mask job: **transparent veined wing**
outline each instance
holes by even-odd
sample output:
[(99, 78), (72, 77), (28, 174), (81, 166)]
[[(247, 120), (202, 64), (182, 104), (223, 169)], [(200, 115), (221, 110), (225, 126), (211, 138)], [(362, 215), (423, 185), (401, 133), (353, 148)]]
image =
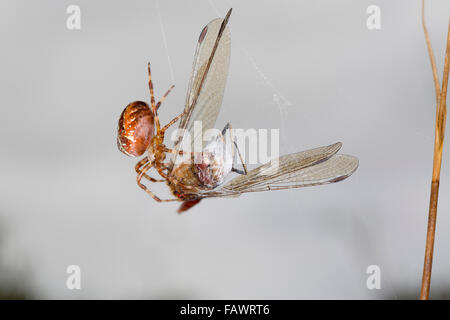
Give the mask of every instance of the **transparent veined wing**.
[(246, 175), (241, 175), (233, 179), (221, 187), (214, 190), (204, 192), (199, 196), (203, 198), (210, 197), (236, 196), (242, 193), (251, 192), (268, 191), (319, 185), (337, 182), (345, 179), (351, 175), (357, 168), (359, 162), (357, 158), (349, 155), (336, 154), (342, 145), (340, 142), (329, 146), (321, 147), (279, 157), (251, 171)]
[[(215, 19), (205, 26), (200, 35), (195, 53), (191, 77), (188, 88), (185, 105), (185, 113), (180, 120), (179, 129), (184, 130), (190, 134), (191, 150), (193, 150), (193, 145), (199, 141), (202, 146), (203, 131), (214, 127), (222, 102), (223, 95), (228, 72), (231, 47), (230, 33), (227, 24), (231, 12), (231, 8), (225, 18), (221, 18)], [(194, 135), (194, 121), (201, 121), (203, 129)], [(181, 150), (185, 136), (181, 136), (175, 143), (175, 150)]]

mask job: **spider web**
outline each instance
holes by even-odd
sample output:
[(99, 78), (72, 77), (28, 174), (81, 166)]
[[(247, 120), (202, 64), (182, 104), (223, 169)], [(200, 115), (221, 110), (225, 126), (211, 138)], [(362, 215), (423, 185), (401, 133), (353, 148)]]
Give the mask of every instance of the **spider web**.
[[(261, 78), (264, 82), (266, 86), (270, 88), (272, 92), (272, 100), (276, 106), (280, 114), (281, 124), (281, 129), (286, 128), (286, 119), (288, 114), (288, 110), (293, 104), (272, 84), (271, 80), (267, 77), (263, 71), (257, 64), (255, 60), (245, 48), (241, 48), (241, 49), (250, 62), (253, 68)], [(288, 138), (287, 140), (286, 130), (280, 130), (281, 140), (281, 145), (289, 151), (286, 145)]]
[[(272, 94), (272, 101), (275, 105), (280, 115), (280, 124), (281, 128), (280, 133), (280, 146), (287, 151), (291, 151), (287, 143), (288, 139), (286, 132), (287, 131), (282, 129), (287, 127), (286, 122), (288, 115), (289, 107), (293, 106), (292, 105), (291, 101), (284, 96), (273, 84), (269, 77), (267, 77), (262, 68), (258, 65), (253, 57), (247, 49), (239, 43), (234, 42), (234, 46), (237, 46), (243, 53), (248, 60), (253, 69), (263, 81), (263, 82), (270, 90)], [(212, 0), (207, 0), (217, 16), (221, 16), (222, 15), (217, 8)], [(233, 7), (228, 1), (224, 0), (227, 4), (229, 8)]]
[(165, 49), (168, 61), (168, 63), (170, 71), (171, 78), (173, 83), (175, 83), (174, 71), (169, 53), (167, 42), (167, 39), (165, 31), (163, 22), (160, 8), (159, 4), (159, 0), (156, 0), (156, 5), (155, 3), (157, 14), (162, 36)]
[[(287, 127), (287, 117), (293, 104), (273, 83), (273, 81), (266, 74), (261, 66), (256, 61), (253, 55), (239, 42), (234, 41), (233, 46), (243, 53), (252, 68), (261, 79), (263, 83), (269, 90), (271, 92), (273, 105), (280, 114), (280, 144), (286, 151), (291, 152), (288, 142), (289, 142), (286, 130), (282, 130)], [(159, 4), (159, 0), (156, 0), (156, 9), (165, 50), (172, 80), (175, 83), (174, 71), (169, 53), (168, 45), (162, 16)], [(217, 17), (223, 17), (223, 12), (219, 11), (213, 0), (207, 0), (212, 9)], [(393, 294), (395, 299), (399, 299), (394, 289), (392, 288), (390, 278), (388, 281), (384, 281), (384, 285), (390, 288), (390, 292)], [(228, 8), (234, 7), (227, 0), (223, 0), (227, 5)], [(419, 133), (415, 132), (413, 133), (418, 134), (424, 138), (428, 138)], [(308, 114), (302, 115), (308, 117)], [(384, 278), (388, 278), (385, 274)]]
[[(292, 151), (288, 143), (289, 139), (287, 135), (287, 130), (283, 130), (287, 127), (287, 120), (290, 108), (293, 105), (289, 99), (274, 85), (272, 80), (268, 77), (261, 67), (256, 61), (253, 55), (239, 42), (234, 42), (234, 46), (238, 48), (241, 51), (248, 61), (252, 68), (261, 79), (264, 85), (268, 88), (272, 95), (272, 101), (273, 105), (279, 113), (280, 117), (280, 145), (284, 150), (288, 152)], [(167, 58), (171, 78), (174, 84), (175, 82), (174, 71), (168, 47), (167, 37), (165, 31), (163, 20), (159, 3), (159, 0), (157, 0), (155, 5), (161, 32), (163, 42)], [(215, 15), (219, 17), (223, 15), (218, 9), (213, 0), (207, 0), (210, 6), (215, 13)], [(232, 7), (228, 0), (224, 0), (228, 7)]]

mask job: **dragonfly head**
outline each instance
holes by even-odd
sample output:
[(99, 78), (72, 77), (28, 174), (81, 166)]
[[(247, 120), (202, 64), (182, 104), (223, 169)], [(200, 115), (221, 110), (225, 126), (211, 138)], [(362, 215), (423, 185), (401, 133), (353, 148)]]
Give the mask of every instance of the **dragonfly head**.
[(146, 151), (149, 146), (151, 141), (155, 134), (154, 122), (154, 118), (151, 110), (147, 103), (140, 101), (136, 101), (127, 105), (120, 116), (118, 124), (118, 130), (117, 143), (119, 150), (127, 155), (135, 157), (140, 156)]

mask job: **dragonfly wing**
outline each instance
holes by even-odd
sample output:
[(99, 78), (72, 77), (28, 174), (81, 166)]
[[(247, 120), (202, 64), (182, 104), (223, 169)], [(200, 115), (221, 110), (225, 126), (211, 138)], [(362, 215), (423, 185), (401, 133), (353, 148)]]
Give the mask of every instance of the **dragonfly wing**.
[[(304, 168), (289, 174), (281, 176), (277, 178), (264, 181), (256, 185), (251, 185), (243, 187), (238, 191), (242, 193), (247, 192), (267, 191), (274, 190), (281, 190), (286, 189), (320, 185), (338, 182), (343, 180), (350, 176), (358, 167), (358, 160), (355, 156), (339, 154), (333, 156), (329, 159), (316, 165)], [(234, 189), (224, 188), (230, 191), (237, 192)]]
[[(199, 141), (202, 147), (203, 132), (214, 127), (222, 102), (229, 65), (231, 45), (230, 34), (227, 24), (231, 8), (226, 17), (213, 20), (205, 26), (200, 35), (194, 58), (192, 73), (188, 88), (185, 106), (185, 115), (181, 118), (179, 129), (190, 134), (179, 137), (175, 144), (175, 149), (182, 150), (183, 141), (188, 135), (191, 139), (191, 150), (193, 150), (193, 145)], [(194, 134), (194, 121), (201, 121), (202, 129)]]
[(259, 167), (251, 171), (246, 175), (241, 175), (233, 179), (219, 189), (216, 189), (202, 194), (203, 197), (217, 197), (236, 196), (242, 193), (285, 189), (319, 185), (337, 182), (343, 180), (351, 175), (358, 168), (358, 158), (348, 155), (335, 154), (343, 144), (337, 143), (332, 145), (313, 149), (283, 156)]

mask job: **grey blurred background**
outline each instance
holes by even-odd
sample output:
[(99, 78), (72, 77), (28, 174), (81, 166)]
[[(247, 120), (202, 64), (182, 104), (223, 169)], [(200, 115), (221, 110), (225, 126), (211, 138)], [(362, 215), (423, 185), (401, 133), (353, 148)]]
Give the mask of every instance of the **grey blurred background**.
[[(431, 175), (435, 110), (433, 81), (420, 20), (420, 0), (334, 1), (330, 0), (272, 1), (200, 0), (180, 1), (0, 1), (1, 62), (0, 85), (1, 102), (0, 231), (0, 297), (79, 299), (83, 298), (324, 299), (396, 299), (417, 297), (420, 289)], [(146, 62), (151, 61), (157, 98), (173, 83), (177, 86), (160, 109), (163, 124), (179, 113), (183, 107), (196, 42), (201, 29), (211, 20), (226, 13), (230, 6), (234, 8), (230, 23), (232, 46), (230, 71), (217, 127), (221, 129), (228, 120), (237, 128), (280, 128), (281, 154), (343, 141), (342, 152), (358, 156), (361, 166), (351, 178), (335, 185), (276, 192), (244, 195), (239, 198), (206, 200), (184, 215), (175, 214), (178, 204), (157, 204), (135, 185), (134, 160), (126, 157), (116, 149), (116, 125), (122, 109), (133, 100), (148, 100)], [(447, 140), (444, 150), (431, 297), (450, 297), (450, 202), (449, 149)], [(441, 78), (450, 2), (446, 0), (427, 1), (427, 20)], [(66, 289), (66, 267), (75, 264), (81, 267), (81, 290)], [(381, 7), (381, 30), (366, 29), (366, 8), (373, 4)], [(366, 289), (366, 268), (374, 264), (381, 267), (381, 290)], [(73, 3), (81, 7), (81, 30), (66, 29), (67, 7)], [(164, 187), (153, 187), (157, 193), (164, 192)]]

